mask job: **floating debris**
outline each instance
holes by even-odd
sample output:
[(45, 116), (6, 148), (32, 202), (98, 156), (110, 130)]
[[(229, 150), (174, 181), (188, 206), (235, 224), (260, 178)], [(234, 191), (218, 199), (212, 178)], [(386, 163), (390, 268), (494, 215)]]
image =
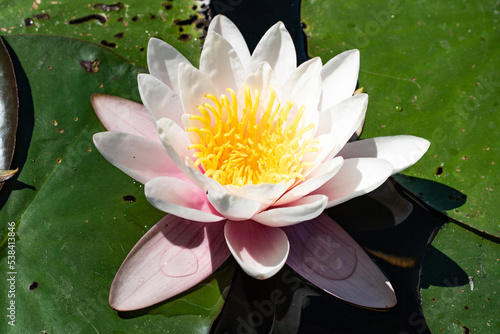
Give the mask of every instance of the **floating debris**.
[(95, 73), (99, 71), (98, 65), (100, 64), (100, 60), (96, 58), (92, 61), (79, 60), (79, 64), (84, 68), (86, 72), (91, 73)]

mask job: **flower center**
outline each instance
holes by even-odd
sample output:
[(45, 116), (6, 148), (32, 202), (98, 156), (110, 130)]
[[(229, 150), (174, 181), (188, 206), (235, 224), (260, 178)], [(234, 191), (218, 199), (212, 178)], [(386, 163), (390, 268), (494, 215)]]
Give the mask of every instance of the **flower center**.
[(231, 97), (231, 102), (227, 96), (223, 95), (218, 99), (210, 94), (204, 95), (213, 102), (196, 106), (202, 115), (191, 115), (190, 119), (200, 121), (203, 125), (199, 127), (191, 126), (185, 130), (196, 133), (199, 138), (199, 142), (189, 145), (187, 149), (195, 149), (196, 166), (202, 165), (205, 175), (214, 179), (224, 185), (230, 184), (238, 187), (251, 184), (274, 183), (296, 179), (305, 180), (302, 172), (305, 167), (312, 167), (312, 162), (303, 162), (303, 157), (306, 153), (319, 151), (317, 147), (311, 144), (318, 144), (318, 140), (312, 138), (314, 131), (314, 124), (299, 128), (299, 124), (305, 109), (303, 105), (299, 110), (296, 116), (288, 120), (289, 113), (293, 106), (293, 102), (289, 101), (282, 106), (275, 102), (275, 91), (270, 87), (270, 96), (267, 105), (260, 118), (256, 117), (259, 105), (259, 93), (256, 89), (253, 98), (247, 85), (245, 88), (245, 104), (242, 112), (238, 116), (238, 105), (235, 92), (231, 89), (227, 89)]

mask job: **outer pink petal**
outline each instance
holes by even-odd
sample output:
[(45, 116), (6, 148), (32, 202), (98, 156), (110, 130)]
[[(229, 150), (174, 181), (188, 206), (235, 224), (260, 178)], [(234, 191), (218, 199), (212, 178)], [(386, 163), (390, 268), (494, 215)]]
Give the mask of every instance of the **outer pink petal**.
[(224, 222), (206, 224), (187, 220), (171, 215), (167, 215), (145, 234), (130, 252), (118, 271), (111, 286), (109, 301), (112, 307), (121, 311), (126, 311), (144, 308), (163, 301), (189, 289), (202, 281), (220, 267), (230, 254), (226, 246), (223, 236)]
[(280, 207), (269, 209), (261, 212), (253, 217), (252, 219), (264, 225), (272, 227), (282, 227), (297, 224), (314, 218), (321, 214), (325, 208), (328, 202), (328, 198), (323, 195), (313, 195), (309, 196), (303, 197), (293, 202)]
[(169, 177), (158, 177), (145, 184), (145, 195), (148, 200), (155, 208), (172, 214), (182, 218), (203, 222), (212, 222), (226, 219), (218, 213), (208, 200), (204, 190), (193, 184), (191, 182)]
[(177, 93), (179, 93), (178, 80), (178, 68), (180, 63), (191, 64), (182, 54), (169, 44), (156, 38), (151, 38), (148, 44), (147, 57), (148, 67), (151, 74), (160, 80), (170, 88)]
[(323, 85), (322, 94), (321, 110), (324, 110), (336, 104), (352, 95), (356, 86), (359, 70), (360, 57), (358, 50), (349, 50), (337, 55), (325, 64), (322, 70)]
[(367, 193), (375, 189), (383, 183), (392, 174), (392, 165), (385, 160), (373, 158), (361, 158), (357, 159), (346, 159), (340, 171), (331, 179), (321, 187), (311, 194), (322, 194), (328, 196), (328, 203), (327, 208), (340, 204), (349, 200)]
[(289, 238), (291, 249), (287, 264), (302, 276), (318, 287), (341, 299), (357, 305), (373, 308), (386, 308), (394, 306), (396, 302), (395, 294), (390, 282), (363, 250), (338, 224), (326, 215), (323, 214), (315, 219), (301, 224), (284, 228)]
[(289, 203), (294, 201), (307, 195), (313, 191), (320, 187), (329, 180), (339, 171), (343, 164), (343, 157), (337, 157), (327, 161), (313, 169), (311, 173), (306, 176), (306, 180), (286, 192), (274, 205), (281, 205)]
[(114, 96), (102, 94), (94, 94), (90, 97), (94, 109), (101, 122), (108, 131), (112, 131), (128, 133), (147, 138), (156, 141), (159, 139), (157, 135), (156, 127), (152, 122), (144, 106), (138, 103), (122, 98)]
[(113, 132), (104, 132), (95, 134), (93, 138), (95, 146), (99, 151), (108, 161), (131, 177), (143, 184), (156, 177), (163, 176), (171, 176), (181, 178), (185, 178), (167, 154), (164, 147), (159, 143), (146, 138), (125, 133)]
[(245, 68), (249, 65), (251, 56), (247, 45), (241, 33), (238, 29), (235, 24), (226, 17), (222, 15), (216, 15), (212, 20), (209, 26), (207, 34), (212, 31), (217, 33), (223, 36), (232, 46), (237, 53), (243, 64)]
[(413, 136), (405, 135), (399, 135), (401, 136), (379, 137), (361, 140), (346, 144), (346, 146), (338, 153), (345, 158), (364, 157), (369, 157), (380, 158), (388, 161), (392, 164), (394, 169), (392, 174), (397, 173), (407, 168), (415, 163), (420, 159), (430, 146), (430, 142), (425, 139)]
[(289, 245), (286, 234), (280, 229), (267, 227), (249, 220), (236, 222), (232, 221), (227, 222), (224, 229), (226, 241), (231, 252), (244, 271), (252, 277), (259, 279), (266, 279), (276, 274), (283, 266), (287, 258), (289, 250)]

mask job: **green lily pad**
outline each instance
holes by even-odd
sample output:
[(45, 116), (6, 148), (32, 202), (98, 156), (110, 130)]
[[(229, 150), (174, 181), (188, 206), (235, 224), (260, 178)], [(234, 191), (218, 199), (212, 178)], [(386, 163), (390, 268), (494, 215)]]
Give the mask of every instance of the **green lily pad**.
[(498, 333), (500, 329), (500, 321), (497, 316), (500, 308), (500, 245), (482, 237), (455, 224), (447, 224), (439, 232), (424, 262), (422, 280), (422, 300), (425, 318), (432, 333)]
[[(0, 200), (3, 206), (0, 212), (1, 229), (0, 268), (10, 280), (2, 279), (0, 287), (7, 297), (4, 311), (13, 304), (14, 326), (2, 320), (0, 332), (19, 333), (61, 332), (74, 333), (150, 333), (157, 332), (206, 333), (223, 305), (223, 292), (229, 284), (233, 271), (230, 265), (211, 276), (202, 284), (177, 298), (140, 312), (119, 314), (108, 305), (109, 288), (117, 270), (127, 254), (144, 233), (165, 214), (152, 207), (144, 197), (143, 186), (109, 164), (92, 145), (92, 134), (105, 130), (95, 115), (90, 103), (90, 94), (98, 92), (116, 95), (135, 100), (139, 99), (136, 81), (137, 73), (145, 70), (129, 63), (103, 47), (69, 38), (38, 36), (10, 36), (5, 38), (15, 53), (14, 68), (19, 79), (20, 109), (20, 129), (24, 129), (23, 138), (29, 139), (18, 147), (24, 155), (16, 155), (14, 162), (23, 167), (17, 178), (6, 181)], [(96, 59), (100, 61), (97, 71), (88, 72), (81, 62)]]
[(500, 87), (500, 36), (498, 32), (498, 3), (490, 0), (481, 2), (431, 1), (408, 2), (394, 1), (383, 3), (374, 0), (362, 1), (345, 0), (319, 3), (312, 0), (302, 1), (302, 19), (306, 23), (310, 56), (321, 56), (324, 62), (340, 52), (356, 47), (362, 53), (359, 83), (371, 97), (362, 138), (410, 133), (431, 140), (431, 148), (418, 163), (404, 172), (408, 175), (436, 181), (467, 195), (466, 203), (447, 212), (451, 217), (495, 236), (500, 236), (500, 227), (498, 223), (500, 194), (497, 188), (500, 180), (497, 166), (500, 160), (499, 141), (500, 108), (498, 94)]
[[(17, 129), (18, 107), (17, 85), (10, 57), (1, 38), (0, 41), (0, 171), (0, 181), (1, 182), (14, 175), (13, 171), (9, 170), (14, 152), (15, 144), (15, 138)], [(0, 189), (4, 184), (0, 183)]]
[(83, 0), (75, 0), (63, 2), (49, 1), (18, 0), (0, 7), (0, 35), (21, 34), (55, 35), (75, 38), (103, 45), (121, 55), (130, 61), (141, 66), (146, 66), (146, 59), (147, 43), (151, 37), (161, 38), (176, 48), (197, 65), (200, 53), (201, 38), (208, 23), (206, 19), (207, 7), (200, 2), (192, 0), (154, 1), (131, 0), (120, 2), (89, 3)]

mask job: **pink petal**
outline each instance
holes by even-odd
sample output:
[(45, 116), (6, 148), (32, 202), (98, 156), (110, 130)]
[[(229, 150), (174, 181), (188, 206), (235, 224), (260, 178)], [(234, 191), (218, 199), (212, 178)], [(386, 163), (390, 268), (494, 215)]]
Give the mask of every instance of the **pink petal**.
[(310, 221), (297, 225), (284, 228), (288, 236), (291, 245), (291, 249), (287, 264), (298, 273), (313, 284), (339, 298), (351, 303), (365, 307), (376, 308), (388, 308), (396, 305), (396, 297), (390, 282), (363, 250), (338, 224), (326, 215), (322, 215)]
[(169, 44), (156, 38), (151, 38), (148, 44), (147, 57), (148, 67), (151, 74), (162, 81), (166, 85), (178, 94), (179, 93), (178, 80), (178, 69), (180, 63), (187, 64), (191, 64), (182, 54)]
[(93, 138), (95, 146), (106, 159), (115, 166), (139, 182), (143, 184), (156, 177), (163, 176), (171, 176), (181, 178), (185, 178), (170, 158), (161, 143), (147, 139), (147, 138), (120, 132), (103, 132), (94, 134)]
[(90, 97), (94, 109), (101, 122), (106, 128), (109, 131), (122, 132), (144, 137), (158, 142), (158, 137), (155, 125), (152, 122), (144, 106), (138, 103), (122, 98), (114, 96), (102, 94), (94, 94)]
[(346, 144), (339, 154), (345, 158), (364, 157), (369, 157), (380, 158), (389, 161), (393, 166), (393, 174), (397, 173), (407, 168), (415, 163), (420, 159), (430, 146), (430, 142), (425, 139), (413, 136), (405, 135), (399, 135), (401, 136), (379, 137), (361, 140)]
[(241, 86), (246, 74), (244, 67), (238, 55), (229, 42), (225, 40), (222, 36), (214, 32), (209, 32), (204, 43), (200, 59), (200, 70), (214, 85), (218, 90), (218, 95), (224, 94), (228, 96), (227, 88), (231, 88), (235, 90)]
[(209, 222), (220, 221), (224, 219), (214, 208), (208, 200), (204, 190), (188, 181), (170, 177), (158, 177), (145, 184), (145, 195), (148, 200), (155, 208), (182, 218), (202, 222)]
[(356, 86), (359, 70), (360, 56), (358, 50), (349, 50), (338, 55), (333, 58), (324, 65), (322, 70), (323, 86), (322, 95), (321, 110), (324, 110), (338, 103), (352, 95)]
[(313, 169), (306, 177), (306, 180), (286, 192), (274, 205), (283, 205), (294, 201), (307, 195), (313, 191), (320, 187), (334, 176), (341, 168), (343, 164), (343, 157), (337, 157), (327, 161)]
[(212, 31), (217, 33), (223, 36), (232, 46), (238, 55), (242, 62), (245, 68), (249, 65), (251, 56), (247, 45), (241, 33), (238, 29), (235, 24), (226, 17), (222, 15), (216, 15), (212, 20), (209, 26), (207, 34)]
[(346, 159), (340, 171), (331, 179), (321, 187), (314, 191), (312, 194), (322, 194), (328, 196), (328, 203), (327, 208), (340, 204), (349, 200), (367, 193), (375, 189), (383, 183), (392, 173), (392, 165), (385, 160), (373, 158), (358, 158), (354, 159)]
[(328, 202), (328, 198), (323, 195), (313, 195), (304, 197), (280, 207), (272, 208), (261, 212), (255, 215), (252, 219), (264, 225), (272, 227), (282, 227), (297, 224), (314, 218), (321, 214), (325, 208)]
[(182, 121), (183, 109), (179, 95), (154, 76), (142, 73), (138, 75), (138, 83), (140, 95), (143, 102), (151, 117), (155, 122), (164, 117), (171, 119), (176, 122), (179, 126), (183, 125)]
[(227, 222), (224, 229), (226, 241), (231, 252), (244, 271), (250, 276), (259, 279), (266, 279), (276, 274), (283, 266), (287, 258), (289, 250), (289, 245), (286, 234), (280, 229), (267, 227), (249, 220), (236, 222), (232, 221)]
[(167, 215), (145, 234), (130, 252), (118, 271), (111, 286), (109, 301), (112, 307), (121, 311), (126, 311), (144, 308), (163, 301), (189, 289), (202, 281), (220, 267), (230, 254), (224, 242), (223, 233), (224, 222), (206, 224), (187, 220), (171, 215)]

